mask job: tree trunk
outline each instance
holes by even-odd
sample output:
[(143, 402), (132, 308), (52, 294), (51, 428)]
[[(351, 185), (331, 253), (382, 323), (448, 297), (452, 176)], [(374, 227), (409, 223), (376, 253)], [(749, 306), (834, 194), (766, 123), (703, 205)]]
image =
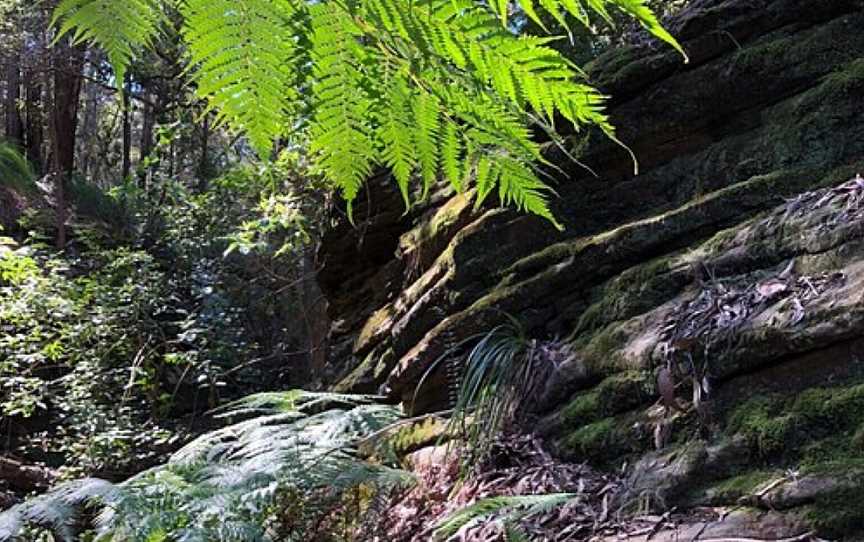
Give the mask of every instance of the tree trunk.
[(94, 84), (85, 84), (82, 93), (81, 106), (83, 110), (79, 115), (80, 128), (83, 130), (84, 138), (79, 147), (77, 159), (77, 170), (87, 178), (96, 178), (101, 154), (99, 144), (94, 144), (94, 140), (98, 142), (99, 127), (99, 120), (101, 109), (99, 103), (101, 91), (100, 87)]
[(43, 87), (38, 73), (34, 71), (25, 72), (24, 82), (26, 90), (25, 103), (26, 126), (25, 133), (25, 150), (27, 158), (40, 175), (45, 171), (43, 152), (44, 134), (43, 130), (44, 120), (42, 106)]
[(154, 145), (154, 134), (156, 113), (153, 105), (148, 103), (144, 105), (142, 116), (141, 151), (141, 156), (142, 160), (147, 158), (152, 152)]
[(122, 97), (122, 136), (123, 142), (122, 155), (122, 171), (121, 176), (124, 180), (128, 178), (131, 172), (131, 145), (132, 141), (131, 114), (130, 86), (128, 80), (124, 83)]
[(20, 55), (17, 51), (9, 55), (7, 60), (6, 73), (6, 80), (7, 88), (5, 104), (5, 134), (8, 141), (19, 147), (22, 145), (24, 138), (24, 131), (20, 108), (21, 92), (20, 60)]
[(55, 201), (57, 217), (57, 230), (56, 245), (59, 250), (66, 247), (66, 221), (68, 217), (66, 196), (68, 185), (75, 163), (75, 144), (78, 104), (82, 80), (82, 72), (85, 48), (80, 45), (71, 45), (67, 38), (54, 47), (52, 62), (54, 90), (52, 108), (52, 146), (53, 150), (52, 171), (55, 188)]
[(210, 122), (209, 115), (205, 114), (203, 121), (201, 139), (201, 146), (200, 159), (198, 167), (198, 190), (202, 192), (206, 191), (208, 186), (208, 182), (211, 175), (211, 168), (209, 152), (210, 126)]

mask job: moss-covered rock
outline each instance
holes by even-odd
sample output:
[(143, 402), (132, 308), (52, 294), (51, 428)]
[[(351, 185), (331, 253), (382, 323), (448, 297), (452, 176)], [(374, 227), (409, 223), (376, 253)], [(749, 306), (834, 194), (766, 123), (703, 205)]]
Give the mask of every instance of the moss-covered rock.
[(573, 400), (562, 409), (561, 413), (565, 423), (571, 426), (583, 425), (634, 409), (643, 404), (651, 397), (648, 379), (646, 373), (639, 371), (628, 371), (623, 373), (612, 375), (590, 390), (583, 393), (578, 393)]
[[(395, 233), (392, 220), (368, 223), (370, 238), (385, 239), (376, 270), (360, 286), (352, 273), (329, 273), (332, 285), (344, 280), (353, 300), (364, 299), (363, 311), (338, 299), (332, 305), (335, 344), (352, 346), (357, 368), (343, 387), (355, 390), (385, 382), (392, 397), (412, 401), (417, 382), (430, 366), (465, 338), (488, 331), (511, 314), (520, 320), (533, 338), (565, 337), (572, 356), (561, 363), (531, 409), (542, 414), (541, 430), (567, 458), (606, 466), (639, 465), (643, 490), (677, 498), (666, 503), (738, 506), (740, 498), (756, 508), (747, 509), (746, 521), (767, 522), (767, 535), (779, 514), (797, 526), (807, 505), (807, 522), (839, 536), (859, 529), (852, 497), (860, 488), (855, 479), (828, 471), (840, 464), (850, 473), (864, 452), (864, 340), (864, 245), (861, 219), (836, 218), (856, 205), (845, 200), (811, 209), (864, 168), (864, 12), (861, 0), (752, 2), (748, 0), (695, 1), (676, 24), (694, 61), (684, 68), (674, 53), (634, 45), (606, 54), (591, 66), (592, 79), (613, 95), (611, 115), (640, 160), (640, 176), (632, 175), (632, 162), (618, 146), (593, 135), (578, 134), (579, 158), (601, 174), (596, 180), (550, 150), (548, 157), (579, 182), (561, 182), (553, 206), (566, 231), (559, 234), (541, 222), (497, 209), (469, 213), (465, 200), (438, 198), (434, 208), (414, 211)], [(742, 321), (705, 330), (697, 344), (679, 348), (706, 365), (712, 388), (698, 408), (692, 405), (692, 382), (679, 380), (676, 393), (687, 414), (659, 413), (652, 370), (671, 362), (669, 334), (690, 302), (709, 288), (755, 288), (787, 271), (797, 278), (837, 273), (843, 279), (805, 299), (786, 298), (746, 307)], [(430, 373), (418, 409), (434, 409), (447, 399), (446, 377)], [(779, 479), (764, 499), (810, 499), (781, 514), (758, 509), (769, 501), (751, 498)], [(410, 428), (400, 446), (411, 449), (427, 439), (425, 428)], [(344, 242), (330, 244), (329, 255), (338, 261), (357, 252)], [(668, 423), (674, 433), (655, 451), (655, 427)]]
[(795, 396), (757, 397), (742, 404), (730, 414), (727, 432), (741, 434), (746, 438), (754, 455), (766, 462), (776, 464), (798, 464), (813, 466), (859, 454), (861, 450), (858, 430), (864, 421), (864, 384), (855, 384), (838, 387), (808, 389)]
[(558, 450), (565, 457), (576, 459), (586, 459), (600, 465), (615, 465), (623, 456), (647, 450), (651, 446), (650, 435), (646, 430), (643, 417), (636, 412), (622, 415), (607, 417), (580, 427), (570, 432), (558, 441)]
[(756, 492), (761, 487), (782, 476), (782, 471), (774, 470), (755, 469), (755, 470), (746, 471), (728, 478), (723, 479), (718, 482), (709, 483), (706, 489), (699, 491), (694, 491), (694, 499), (712, 505), (726, 505), (740, 502)]
[(415, 423), (409, 424), (399, 428), (395, 433), (388, 438), (388, 441), (397, 455), (404, 456), (422, 448), (438, 443), (444, 438), (446, 431), (446, 422), (437, 417), (432, 417)]

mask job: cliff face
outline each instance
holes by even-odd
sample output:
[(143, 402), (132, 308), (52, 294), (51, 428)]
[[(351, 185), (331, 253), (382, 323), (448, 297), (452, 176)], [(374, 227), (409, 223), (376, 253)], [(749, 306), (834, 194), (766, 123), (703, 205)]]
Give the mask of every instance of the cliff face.
[[(412, 400), (419, 380), (433, 362), (466, 337), (489, 330), (510, 313), (537, 339), (566, 338), (569, 355), (553, 374), (535, 408), (542, 420), (538, 430), (560, 458), (615, 468), (626, 462), (627, 497), (654, 507), (733, 506), (784, 511), (785, 525), (811, 525), (828, 537), (864, 530), (864, 510), (857, 509), (864, 487), (864, 319), (864, 180), (864, 107), (864, 4), (859, 0), (695, 0), (671, 25), (692, 58), (689, 65), (667, 49), (634, 46), (609, 52), (591, 65), (592, 80), (613, 97), (611, 112), (621, 137), (639, 157), (640, 175), (625, 151), (600, 137), (570, 137), (574, 152), (600, 176), (595, 178), (563, 157), (555, 158), (571, 176), (557, 186), (556, 214), (567, 226), (562, 234), (540, 220), (499, 209), (474, 211), (468, 197), (437, 194), (425, 209), (405, 215), (385, 179), (374, 182), (356, 228), (336, 227), (322, 244), (320, 282), (330, 304), (332, 361), (321, 376), (346, 391), (382, 391), (399, 400)], [(447, 403), (446, 375), (435, 370), (420, 391), (413, 408), (422, 412)], [(680, 411), (659, 400), (658, 378), (672, 377)], [(773, 511), (757, 531), (776, 519)]]

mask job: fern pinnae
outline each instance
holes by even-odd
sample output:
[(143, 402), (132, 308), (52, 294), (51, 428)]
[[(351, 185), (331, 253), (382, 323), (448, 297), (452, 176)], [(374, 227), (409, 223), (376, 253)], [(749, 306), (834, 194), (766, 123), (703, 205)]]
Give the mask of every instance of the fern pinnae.
[(389, 70), (385, 75), (385, 87), (381, 109), (382, 121), (378, 131), (382, 149), (382, 158), (394, 176), (403, 198), (406, 208), (411, 208), (410, 189), (410, 183), (415, 164), (417, 160), (412, 127), (407, 119), (411, 118), (411, 107), (412, 95), (407, 79), (406, 68), (398, 66)]
[(464, 188), (460, 166), (462, 151), (462, 146), (460, 130), (457, 124), (450, 119), (446, 119), (444, 125), (444, 130), (442, 147), (441, 152), (441, 160), (443, 172), (446, 177), (457, 193), (462, 193)]
[(485, 519), (492, 515), (515, 510), (519, 512), (506, 517), (512, 521), (531, 514), (559, 506), (574, 498), (576, 494), (562, 493), (556, 494), (503, 496), (491, 497), (480, 500), (449, 515), (439, 522), (434, 529), (434, 533), (439, 540), (447, 539), (455, 534), (465, 525)]
[(372, 110), (371, 100), (366, 94), (360, 64), (360, 56), (365, 52), (356, 39), (362, 34), (349, 15), (333, 4), (323, 3), (309, 7), (313, 29), (312, 35), (315, 81), (313, 88), (316, 104), (314, 121), (311, 130), (310, 150), (317, 159), (326, 176), (342, 193), (349, 206), (356, 197), (365, 179), (371, 174), (375, 157), (374, 142), (365, 116)]
[(122, 87), (126, 71), (137, 49), (149, 46), (159, 30), (160, 25), (164, 22), (163, 10), (158, 0), (126, 0), (122, 2), (106, 2), (102, 0), (62, 0), (54, 10), (51, 24), (58, 28), (54, 42), (71, 33), (73, 43), (91, 41), (99, 45), (105, 52), (114, 70), (116, 85)]
[[(559, 114), (577, 127), (597, 126), (620, 145), (604, 109), (604, 96), (584, 82), (584, 73), (549, 45), (550, 38), (515, 35), (508, 26), (510, 12), (518, 3), (529, 18), (543, 25), (537, 10), (543, 10), (566, 28), (568, 15), (583, 25), (590, 25), (589, 13), (611, 23), (610, 9), (617, 9), (640, 22), (648, 31), (686, 56), (680, 45), (661, 25), (645, 0), (536, 0), (488, 0), (487, 4), (466, 0), (360, 0), (307, 3), (294, 0), (184, 0), (179, 5), (185, 20), (181, 31), (189, 53), (191, 79), (218, 123), (244, 133), (262, 158), (268, 156), (273, 143), (302, 117), (312, 160), (348, 203), (349, 211), (365, 179), (380, 165), (389, 166), (407, 204), (411, 177), (419, 176), (424, 192), (443, 174), (457, 191), (467, 188), (468, 175), (456, 175), (457, 169), (473, 172), (480, 181), (480, 201), (497, 186), (500, 200), (548, 218), (547, 191), (530, 163), (542, 161), (540, 150), (526, 126), (532, 112), (550, 125)], [(62, 0), (54, 14), (61, 36), (70, 33), (75, 41), (92, 41), (104, 48), (120, 81), (135, 51), (151, 44), (163, 21), (163, 4), (176, 4), (178, 0)], [(389, 62), (406, 71), (407, 88), (378, 78)], [(481, 164), (483, 159), (497, 161), (500, 156), (515, 161), (504, 166)], [(504, 167), (519, 174), (505, 177)], [(393, 120), (401, 115), (405, 117), (398, 125)]]
[[(646, 0), (611, 0), (613, 4), (621, 10), (639, 21), (641, 25), (653, 35), (674, 48), (682, 55), (685, 63), (689, 63), (689, 58), (686, 52), (678, 41), (664, 28), (651, 8), (647, 5)], [(599, 0), (592, 0), (595, 2), (601, 1)]]
[(253, 146), (262, 157), (269, 156), (272, 143), (282, 135), (289, 123), (289, 112), (296, 95), (292, 89), (291, 61), (295, 54), (290, 20), (297, 10), (292, 2), (285, 0), (187, 0), (180, 9), (186, 22), (182, 31), (189, 46), (189, 58), (197, 93), (208, 101), (209, 109), (215, 111), (217, 122), (226, 124), (232, 129), (246, 132)]
[(420, 199), (425, 199), (428, 194), (430, 188), (435, 181), (439, 170), (440, 128), (440, 104), (436, 96), (425, 91), (421, 91), (414, 94), (413, 107), (413, 116), (416, 120), (415, 142), (417, 146), (419, 170), (423, 183), (423, 193)]

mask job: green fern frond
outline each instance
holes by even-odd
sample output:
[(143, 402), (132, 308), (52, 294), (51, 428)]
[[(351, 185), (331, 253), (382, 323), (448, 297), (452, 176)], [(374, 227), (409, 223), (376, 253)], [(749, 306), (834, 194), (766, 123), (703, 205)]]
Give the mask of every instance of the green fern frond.
[[(549, 44), (552, 38), (513, 34), (506, 22), (514, 5), (508, 0), (480, 3), (469, 0), (353, 0), (349, 2), (296, 2), (292, 0), (184, 0), (179, 7), (185, 20), (181, 32), (189, 52), (190, 70), (199, 96), (205, 98), (219, 121), (244, 132), (262, 157), (268, 157), (272, 143), (286, 135), (288, 127), (297, 128), (307, 142), (313, 163), (343, 196), (350, 209), (363, 184), (377, 167), (390, 169), (408, 206), (413, 178), (420, 179), (424, 195), (439, 177), (447, 178), (457, 192), (465, 189), (472, 178), (478, 183), (479, 202), (497, 187), (501, 201), (551, 220), (546, 198), (551, 193), (534, 172), (543, 159), (529, 126), (536, 123), (555, 139), (554, 120), (562, 117), (579, 129), (594, 125), (618, 143), (604, 108), (605, 97), (585, 82), (585, 74)], [(91, 40), (105, 48), (120, 77), (135, 50), (150, 43), (161, 21), (160, 3), (177, 0), (63, 0), (55, 15), (62, 33), (72, 32), (76, 40)], [(643, 0), (538, 0), (517, 0), (527, 16), (540, 22), (537, 10), (543, 9), (563, 25), (568, 14), (586, 26), (591, 24), (589, 13), (611, 22), (610, 9), (618, 9), (639, 21), (645, 28), (683, 53), (679, 44), (662, 26)]]
[(164, 10), (160, 0), (128, 0), (107, 2), (103, 0), (62, 0), (54, 11), (52, 25), (58, 25), (57, 39), (71, 32), (74, 43), (92, 41), (102, 48), (114, 69), (117, 87), (123, 86), (126, 70), (139, 49), (150, 46), (164, 19)]
[[(541, 7), (548, 13), (563, 27), (567, 28), (567, 22), (564, 13), (570, 14), (581, 24), (589, 28), (592, 27), (588, 12), (593, 12), (609, 25), (613, 24), (613, 20), (609, 12), (611, 8), (616, 8), (637, 20), (646, 30), (659, 39), (673, 47), (688, 61), (686, 53), (678, 42), (661, 24), (653, 11), (647, 4), (646, 0), (539, 0)], [(537, 13), (533, 0), (517, 0), (518, 4), (529, 18), (545, 30), (545, 25)], [(506, 14), (508, 10), (500, 5), (496, 5), (496, 11), (505, 27), (507, 20)]]
[(371, 174), (376, 156), (369, 114), (372, 110), (372, 100), (365, 90), (368, 86), (363, 73), (363, 61), (369, 53), (358, 41), (362, 32), (352, 17), (333, 3), (320, 3), (310, 7), (312, 31), (311, 39), (315, 81), (312, 89), (316, 104), (311, 132), (310, 149), (327, 178), (340, 189), (344, 198), (350, 204), (356, 197), (365, 179)]
[(464, 526), (473, 522), (477, 522), (496, 514), (506, 514), (507, 519), (514, 521), (529, 515), (551, 509), (564, 504), (577, 495), (568, 493), (558, 493), (556, 494), (505, 496), (486, 498), (459, 510), (440, 521), (435, 527), (434, 532), (439, 539), (445, 540), (454, 535)]
[[(95, 479), (70, 483), (0, 514), (0, 542), (11, 542), (26, 523), (47, 527), (63, 540), (75, 540), (75, 528), (85, 506), (99, 511), (95, 521), (97, 540), (108, 542), (167, 540), (254, 542), (263, 540), (268, 518), (278, 492), (289, 487), (307, 498), (311, 513), (328, 514), (328, 503), (315, 501), (315, 496), (323, 489), (336, 496), (357, 487), (384, 489), (413, 481), (412, 475), (399, 469), (366, 462), (353, 451), (357, 443), (402, 418), (399, 407), (372, 403), (370, 396), (289, 391), (252, 396), (223, 411), (224, 415), (246, 415), (256, 410), (269, 412), (203, 435), (172, 456), (168, 463), (144, 472), (119, 485)], [(322, 408), (336, 404), (344, 408)]]
[(462, 136), (460, 132), (460, 128), (454, 121), (446, 120), (444, 127), (444, 132), (441, 153), (441, 161), (443, 173), (445, 177), (458, 194), (464, 190), (463, 183), (463, 175), (460, 167), (462, 156)]
[(540, 181), (527, 165), (509, 157), (504, 157), (498, 161), (498, 176), (499, 198), (503, 206), (512, 205), (523, 211), (532, 213), (547, 219), (560, 230), (564, 227), (557, 222), (548, 205), (548, 195), (551, 191), (549, 187)]
[(440, 103), (436, 96), (422, 91), (415, 94), (412, 106), (412, 111), (416, 124), (416, 130), (415, 135), (420, 173), (423, 183), (423, 199), (428, 192), (430, 187), (436, 180), (439, 170), (439, 151), (441, 147), (440, 136)]
[(410, 184), (417, 156), (412, 129), (411, 117), (412, 113), (411, 107), (412, 97), (407, 78), (407, 70), (397, 68), (384, 76), (385, 89), (383, 93), (384, 101), (381, 107), (381, 124), (379, 131), (382, 149), (382, 158), (386, 166), (389, 167), (398, 185), (406, 206), (410, 208)]
[[(634, 18), (639, 21), (641, 25), (653, 35), (675, 48), (684, 58), (685, 62), (689, 62), (689, 58), (681, 45), (660, 23), (656, 15), (648, 5), (646, 0), (605, 0)], [(602, 0), (592, 0), (592, 3), (602, 3)]]
[(283, 135), (288, 127), (298, 95), (293, 87), (296, 57), (295, 30), (292, 25), (297, 13), (296, 4), (289, 0), (188, 0), (182, 4), (181, 12), (185, 20), (183, 36), (189, 47), (189, 57), (197, 94), (208, 101), (210, 109), (216, 111), (216, 119), (233, 129), (245, 131), (251, 143), (263, 158), (268, 159), (273, 142)]

